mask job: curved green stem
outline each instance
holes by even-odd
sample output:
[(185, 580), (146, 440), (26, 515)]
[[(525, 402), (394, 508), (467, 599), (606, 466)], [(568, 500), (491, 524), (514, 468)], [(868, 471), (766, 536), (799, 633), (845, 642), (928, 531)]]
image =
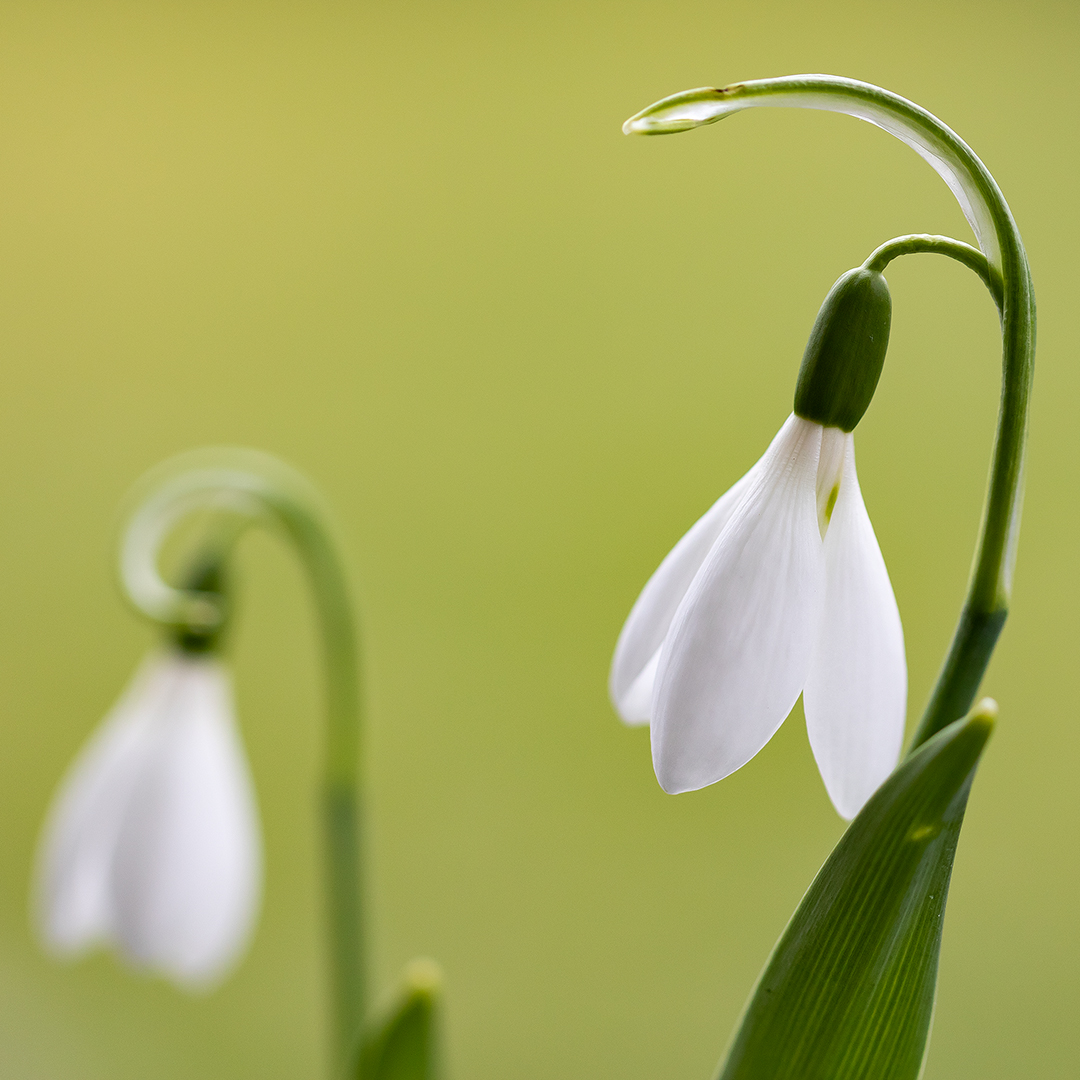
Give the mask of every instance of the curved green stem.
[(898, 257), (909, 254), (926, 253), (941, 254), (956, 260), (976, 273), (983, 281), (997, 305), (1000, 316), (1003, 303), (1003, 292), (1000, 274), (990, 264), (982, 251), (968, 244), (945, 236), (929, 234), (912, 234), (893, 239), (879, 246), (863, 264), (866, 269), (883, 272), (889, 263)]
[(227, 613), (225, 595), (205, 588), (177, 589), (163, 580), (158, 565), (161, 546), (177, 523), (195, 511), (211, 511), (211, 527), (190, 562), (200, 568), (219, 566), (247, 526), (264, 524), (286, 536), (303, 561), (314, 597), (324, 649), (326, 682), (326, 738), (322, 786), (332, 990), (335, 1010), (335, 1071), (338, 1075), (354, 1054), (364, 1015), (365, 993), (359, 815), (361, 702), (357, 661), (357, 632), (343, 566), (328, 524), (328, 515), (315, 489), (299, 474), (272, 457), (252, 451), (212, 449), (179, 456), (155, 470), (139, 488), (144, 494), (130, 518), (121, 543), (119, 572), (124, 591), (137, 610), (186, 639), (214, 636), (224, 624)]
[(912, 102), (871, 84), (825, 75), (801, 75), (686, 91), (659, 101), (625, 122), (625, 133), (652, 134), (673, 133), (707, 125), (747, 108), (789, 106), (842, 112), (875, 124), (910, 145), (942, 176), (959, 203), (1000, 286), (990, 283), (1002, 315), (1002, 391), (986, 502), (966, 599), (954, 637), (913, 743), (912, 750), (969, 710), (1007, 614), (1021, 513), (1024, 454), (1035, 345), (1035, 304), (1027, 257), (1009, 207), (991, 174), (964, 141), (933, 115)]

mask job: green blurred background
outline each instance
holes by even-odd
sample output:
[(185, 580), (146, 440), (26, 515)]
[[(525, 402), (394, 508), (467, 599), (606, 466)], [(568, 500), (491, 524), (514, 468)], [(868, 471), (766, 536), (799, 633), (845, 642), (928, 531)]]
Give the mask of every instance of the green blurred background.
[[(269, 538), (246, 540), (241, 556), (242, 611), (233, 646), (240, 710), (264, 814), (269, 882), (252, 952), (222, 990), (192, 999), (101, 956), (63, 968), (42, 957), (28, 929), (25, 897), (37, 829), (56, 779), (132, 672), (152, 636), (120, 603), (110, 572), (117, 509), (131, 482), (163, 457), (202, 443), (247, 444), (277, 453), (307, 472), (335, 505), (367, 627), (375, 974), (382, 993), (414, 954), (437, 956), (448, 974), (446, 1030), (452, 1078), (708, 1078), (774, 938), (842, 829), (815, 772), (799, 710), (758, 758), (721, 785), (672, 799), (652, 778), (646, 731), (621, 728), (606, 701), (607, 664), (621, 622), (650, 571), (691, 522), (755, 460), (785, 417), (805, 337), (830, 283), (888, 237), (916, 230), (971, 236), (944, 183), (899, 141), (844, 116), (766, 110), (679, 139), (624, 139), (620, 122), (658, 97), (697, 85), (815, 70), (871, 80), (919, 101), (960, 132), (997, 176), (1026, 238), (1039, 295), (1040, 339), (1026, 512), (1012, 616), (984, 688), (1001, 700), (1002, 719), (975, 786), (950, 901), (928, 1078), (1073, 1077), (1080, 1071), (1076, 691), (1080, 443), (1074, 334), (1079, 10), (1074, 3), (620, 3), (58, 2), (0, 4), (0, 544), (0, 1076), (30, 1080), (321, 1076), (325, 1039), (313, 788), (319, 754), (319, 686), (309, 606), (294, 561)], [(980, 282), (954, 264), (921, 256), (893, 264), (894, 338), (879, 395), (858, 432), (860, 478), (905, 618), (914, 722), (944, 652), (963, 591), (982, 498), (997, 396), (998, 324)]]

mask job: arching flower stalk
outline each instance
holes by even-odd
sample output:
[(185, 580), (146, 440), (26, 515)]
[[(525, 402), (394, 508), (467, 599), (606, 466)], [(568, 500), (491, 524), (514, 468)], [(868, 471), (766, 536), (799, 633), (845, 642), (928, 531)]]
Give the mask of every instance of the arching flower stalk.
[[(266, 526), (288, 540), (303, 562), (315, 601), (326, 669), (326, 729), (322, 788), (329, 948), (335, 1038), (333, 1076), (356, 1060), (365, 1008), (359, 832), (360, 716), (356, 630), (345, 574), (321, 499), (304, 477), (267, 455), (241, 450), (206, 450), (180, 456), (154, 471), (143, 483), (120, 548), (120, 579), (133, 607), (163, 628), (165, 644), (144, 663), (129, 690), (85, 748), (60, 788), (43, 835), (37, 886), (38, 920), (49, 948), (68, 955), (97, 943), (111, 944), (133, 963), (161, 973), (187, 987), (205, 986), (221, 978), (237, 960), (253, 930), (261, 879), (261, 847), (252, 786), (232, 714), (231, 690), (220, 647), (229, 609), (223, 574), (237, 538), (252, 525)], [(181, 588), (164, 581), (158, 566), (161, 547), (177, 525), (197, 511), (210, 519)]]
[[(616, 708), (628, 723), (650, 722), (656, 776), (669, 792), (710, 784), (745, 763), (772, 735), (802, 692), (812, 746), (834, 804), (853, 823), (807, 893), (769, 960), (721, 1067), (720, 1080), (862, 1080), (868, 1076), (915, 1080), (922, 1068), (934, 999), (942, 920), (954, 853), (972, 778), (997, 712), (991, 701), (970, 709), (1007, 613), (1020, 519), (1024, 454), (1035, 342), (1034, 296), (1024, 248), (1010, 210), (985, 165), (957, 135), (924, 109), (876, 86), (826, 75), (802, 75), (693, 90), (663, 99), (625, 122), (625, 133), (662, 134), (690, 130), (754, 107), (788, 106), (844, 112), (877, 125), (913, 147), (945, 179), (977, 236), (979, 249), (945, 237), (911, 235), (888, 242), (837, 282), (820, 312), (800, 370), (793, 413), (762, 459), (684, 537), (650, 579), (628, 619), (614, 654), (610, 686)], [(902, 732), (906, 679), (899, 616), (856, 481), (851, 431), (863, 415), (877, 384), (888, 338), (888, 293), (881, 274), (892, 258), (917, 251), (945, 254), (980, 274), (998, 306), (1003, 338), (1002, 393), (986, 503), (965, 604), (948, 654), (906, 759), (893, 771)]]

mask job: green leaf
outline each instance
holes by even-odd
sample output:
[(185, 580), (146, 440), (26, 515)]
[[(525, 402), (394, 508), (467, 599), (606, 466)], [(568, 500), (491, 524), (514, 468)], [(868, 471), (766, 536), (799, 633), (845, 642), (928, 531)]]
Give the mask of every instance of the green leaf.
[(419, 960), (411, 963), (405, 971), (405, 985), (397, 1001), (383, 1019), (370, 1027), (363, 1038), (353, 1076), (358, 1080), (437, 1080), (440, 1073), (437, 1039), (437, 1007), (441, 984), (441, 972), (432, 961)]
[(775, 948), (752, 995), (718, 1078), (723, 1080), (915, 1080), (921, 1071), (933, 1011), (943, 915), (955, 850), (974, 773), (996, 717), (996, 705), (987, 698), (966, 718), (958, 720), (924, 743), (903, 762), (857, 816), (813, 882)]

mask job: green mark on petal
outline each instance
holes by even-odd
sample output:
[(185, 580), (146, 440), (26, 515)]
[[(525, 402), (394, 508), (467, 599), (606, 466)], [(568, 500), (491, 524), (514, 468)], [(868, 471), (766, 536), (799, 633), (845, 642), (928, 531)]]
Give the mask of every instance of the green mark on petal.
[(839, 494), (839, 484), (836, 484), (831, 490), (824, 512), (824, 517), (826, 526), (831, 521), (831, 517)]

